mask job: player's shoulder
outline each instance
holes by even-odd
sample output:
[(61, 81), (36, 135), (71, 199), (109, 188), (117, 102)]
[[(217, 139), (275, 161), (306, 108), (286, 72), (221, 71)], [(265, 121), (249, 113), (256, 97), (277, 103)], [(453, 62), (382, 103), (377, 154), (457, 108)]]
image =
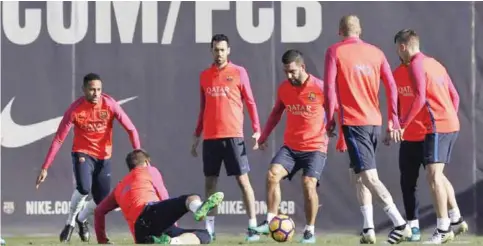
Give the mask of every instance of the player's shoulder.
[(112, 109), (118, 104), (116, 100), (111, 96), (107, 94), (103, 93), (102, 94), (101, 96), (103, 101), (107, 106), (108, 107)]
[(362, 43), (365, 49), (366, 48), (371, 53), (375, 55), (377, 55), (381, 57), (385, 57), (385, 55), (381, 48), (371, 43), (364, 41)]
[(71, 113), (75, 111), (82, 106), (85, 101), (86, 101), (84, 96), (83, 96), (81, 97), (80, 97), (70, 104), (67, 110), (66, 109), (66, 113), (70, 112)]
[(403, 64), (398, 64), (400, 65), (396, 67), (393, 71), (393, 73), (394, 75), (403, 73), (408, 71), (407, 69), (407, 65)]
[(310, 75), (312, 80), (315, 86), (316, 86), (322, 90), (323, 90), (324, 86), (324, 81), (321, 79), (311, 74)]
[(243, 74), (247, 74), (247, 72), (246, 68), (240, 65), (236, 64), (230, 62), (229, 65), (228, 64), (230, 70), (236, 72), (234, 73), (238, 73), (236, 74), (240, 76)]
[(156, 167), (151, 165), (149, 167), (148, 165), (146, 169), (145, 169), (149, 174), (153, 175), (157, 175), (157, 176), (161, 175), (161, 174), (160, 170)]
[(204, 77), (203, 76), (211, 75), (213, 71), (213, 65), (210, 66), (204, 69), (200, 72), (200, 76)]
[(287, 79), (284, 80), (279, 83), (278, 90), (280, 92), (282, 92), (287, 89), (291, 87), (291, 84), (289, 80)]
[(103, 100), (110, 103), (114, 103), (117, 102), (113, 97), (105, 93), (102, 93), (101, 96)]

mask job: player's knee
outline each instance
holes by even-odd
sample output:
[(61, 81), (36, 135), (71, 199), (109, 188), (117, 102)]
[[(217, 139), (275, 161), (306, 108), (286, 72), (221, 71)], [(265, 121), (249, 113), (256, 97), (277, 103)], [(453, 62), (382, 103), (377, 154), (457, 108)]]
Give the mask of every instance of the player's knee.
[(317, 179), (316, 179), (312, 177), (304, 176), (303, 179), (303, 185), (305, 192), (309, 199), (313, 197), (317, 196), (316, 188), (317, 186)]
[(82, 195), (88, 195), (90, 192), (91, 191), (89, 187), (77, 186), (77, 188), (76, 188), (78, 192)]
[(248, 174), (243, 174), (236, 177), (237, 182), (240, 187), (240, 188), (245, 189), (251, 189), (251, 186)]
[(285, 171), (280, 165), (272, 165), (267, 174), (267, 182), (273, 184), (278, 184), (282, 178), (282, 172)]
[(362, 184), (368, 187), (373, 187), (379, 183), (380, 181), (378, 177), (377, 173), (369, 172), (372, 170), (367, 170), (369, 171), (361, 172), (358, 176), (360, 177)]
[(207, 230), (198, 230), (194, 232), (194, 233), (200, 241), (200, 244), (207, 244), (211, 243), (211, 237)]
[(205, 180), (205, 188), (206, 190), (210, 190), (215, 189), (217, 185), (218, 177), (214, 176), (215, 177), (206, 177)]
[(427, 180), (431, 183), (439, 183), (443, 181), (443, 173), (438, 170), (429, 170), (426, 172)]

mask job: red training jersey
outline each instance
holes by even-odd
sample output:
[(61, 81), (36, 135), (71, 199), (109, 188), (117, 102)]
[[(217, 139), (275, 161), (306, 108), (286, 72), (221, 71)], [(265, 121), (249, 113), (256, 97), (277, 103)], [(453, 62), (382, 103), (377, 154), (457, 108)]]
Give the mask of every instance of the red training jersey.
[(134, 149), (140, 149), (140, 142), (138, 132), (130, 119), (118, 103), (111, 97), (103, 93), (100, 102), (96, 104), (88, 102), (85, 97), (81, 97), (71, 104), (65, 113), (50, 147), (42, 168), (46, 169), (50, 167), (55, 157), (72, 126), (74, 126), (74, 135), (72, 152), (79, 152), (84, 153), (101, 160), (110, 158), (112, 153), (112, 131), (114, 119), (117, 119), (128, 133), (130, 138), (131, 143)]
[(277, 99), (259, 140), (260, 143), (265, 142), (268, 137), (280, 120), (284, 111), (287, 111), (287, 118), (283, 144), (292, 149), (299, 151), (320, 151), (326, 153), (327, 151), (328, 138), (325, 127), (326, 120), (324, 106), (323, 82), (310, 74), (305, 83), (300, 86), (294, 86), (287, 80), (283, 81), (279, 87)]
[(420, 52), (412, 57), (409, 66), (409, 72), (415, 95), (414, 101), (406, 114), (401, 117), (401, 127), (405, 128), (412, 123), (415, 117), (420, 113), (424, 125), (428, 133), (447, 133), (459, 131), (460, 125), (457, 114), (459, 103), (459, 96), (444, 66), (435, 59), (427, 56)]
[(334, 122), (334, 114), (337, 103), (340, 108), (340, 116), (342, 125), (354, 126), (373, 125), (382, 125), (382, 120), (378, 97), (380, 81), (382, 79), (386, 88), (386, 95), (388, 102), (388, 124), (390, 128), (399, 129), (399, 124), (397, 114), (397, 92), (393, 76), (389, 65), (384, 54), (380, 49), (357, 38), (351, 37), (344, 40), (333, 45), (326, 50), (325, 61), (324, 80), (325, 84), (326, 110), (329, 122), (328, 127)]
[(202, 72), (200, 76), (200, 110), (195, 135), (199, 137), (203, 131), (203, 139), (213, 139), (233, 137), (243, 137), (243, 122), (244, 118), (243, 105), (244, 100), (252, 122), (252, 128), (254, 132), (260, 132), (260, 124), (255, 100), (253, 96), (248, 75), (245, 69), (230, 62), (224, 68), (219, 68), (214, 65)]
[[(406, 115), (409, 111), (414, 101), (415, 97), (414, 93), (415, 89), (414, 84), (412, 83), (410, 78), (408, 66), (404, 64), (402, 64), (395, 69), (393, 73), (396, 83), (399, 97), (398, 98), (398, 115)], [(403, 139), (406, 141), (423, 141), (425, 137), (426, 133), (426, 128), (423, 123), (422, 117), (422, 113), (419, 113), (414, 119), (406, 128), (404, 132)]]
[(103, 243), (107, 242), (107, 238), (105, 230), (105, 215), (116, 208), (120, 207), (124, 217), (128, 224), (133, 237), (135, 238), (135, 233), (134, 226), (136, 221), (146, 205), (151, 202), (163, 201), (170, 198), (164, 183), (162, 176), (158, 169), (152, 166), (147, 166), (145, 167), (138, 167), (130, 171), (118, 184), (114, 189), (97, 207), (95, 211), (95, 230), (98, 243)]

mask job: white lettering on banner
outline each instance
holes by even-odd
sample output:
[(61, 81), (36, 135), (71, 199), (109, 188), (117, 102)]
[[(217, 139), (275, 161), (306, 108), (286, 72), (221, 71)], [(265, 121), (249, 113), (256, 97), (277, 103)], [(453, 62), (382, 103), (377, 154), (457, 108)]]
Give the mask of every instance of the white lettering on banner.
[[(233, 215), (242, 214), (246, 214), (246, 209), (245, 211), (244, 205), (242, 201), (223, 201), (218, 207), (218, 214), (226, 214)], [(295, 205), (294, 201), (281, 201), (279, 209), (281, 213), (291, 215), (295, 214)], [(265, 201), (255, 201), (255, 214), (267, 214), (267, 205)]]
[(88, 2), (77, 1), (73, 2), (72, 1), (70, 27), (66, 28), (64, 24), (64, 9), (63, 2), (49, 1), (45, 4), (47, 4), (47, 15), (46, 13), (47, 21), (47, 28), (50, 35), (53, 41), (62, 44), (71, 44), (76, 43), (80, 41), (84, 38), (87, 33), (88, 29)]
[(271, 8), (260, 8), (258, 12), (259, 18), (259, 23), (258, 27), (253, 26), (253, 4), (250, 2), (239, 1), (235, 3), (237, 7), (236, 16), (236, 23), (237, 29), (240, 35), (246, 42), (259, 44), (269, 40), (272, 35), (274, 28), (274, 10)]
[[(21, 45), (27, 45), (36, 41), (42, 30), (46, 30), (53, 41), (59, 44), (75, 44), (83, 40), (86, 36), (89, 28), (95, 28), (94, 43), (106, 44), (114, 42), (127, 43), (134, 43), (134, 33), (141, 33), (141, 43), (159, 43), (163, 45), (172, 44), (175, 31), (180, 18), (188, 18), (180, 15), (181, 2), (177, 1), (170, 2), (167, 15), (159, 16), (158, 2), (138, 2), (99, 1), (90, 4), (95, 4), (95, 18), (95, 25), (89, 25), (89, 13), (88, 2), (72, 2), (70, 10), (70, 26), (66, 27), (64, 18), (65, 14), (64, 2), (46, 2), (45, 9), (31, 8), (20, 8), (18, 1), (2, 2), (2, 24), (5, 37), (14, 44)], [(280, 30), (282, 43), (305, 43), (315, 41), (322, 33), (322, 5), (318, 2), (295, 2), (280, 2)], [(254, 11), (253, 2), (247, 1), (237, 1), (234, 15), (235, 21), (233, 28), (237, 30), (241, 38), (249, 43), (263, 43), (272, 38), (275, 27), (275, 8), (271, 7), (258, 8), (258, 11)], [(194, 21), (195, 19), (195, 43), (209, 43), (212, 36), (218, 30), (213, 30), (213, 20), (217, 13), (223, 11), (230, 11), (230, 1), (195, 2)], [(302, 27), (298, 25), (298, 9), (303, 9), (305, 16)], [(158, 31), (158, 24), (160, 20), (165, 20), (164, 28), (160, 38)], [(116, 26), (120, 41), (112, 40), (113, 27)], [(253, 26), (254, 15), (258, 16), (258, 26)], [(139, 19), (141, 19), (141, 30), (136, 30)], [(20, 10), (24, 13), (22, 21), (20, 17)], [(46, 22), (42, 22), (44, 14)]]
[(29, 215), (65, 215), (69, 213), (70, 207), (70, 201), (26, 201), (26, 214)]
[(41, 10), (37, 9), (25, 9), (24, 26), (22, 27), (20, 26), (19, 3), (15, 1), (6, 1), (2, 3), (2, 21), (4, 33), (7, 39), (16, 44), (21, 45), (25, 45), (31, 43), (35, 41), (39, 35), (41, 30)]

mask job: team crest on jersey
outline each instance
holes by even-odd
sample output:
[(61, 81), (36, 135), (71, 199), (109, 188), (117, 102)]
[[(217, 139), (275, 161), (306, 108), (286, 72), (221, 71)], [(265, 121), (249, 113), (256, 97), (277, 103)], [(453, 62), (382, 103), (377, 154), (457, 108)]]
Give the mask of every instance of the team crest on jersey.
[(231, 76), (227, 76), (226, 79), (226, 81), (230, 81), (229, 82), (233, 81), (233, 77)]
[(103, 120), (107, 119), (109, 115), (108, 111), (106, 110), (101, 110), (99, 113), (99, 118)]
[(311, 101), (315, 101), (316, 98), (316, 94), (313, 92), (309, 92), (308, 97), (309, 100)]

